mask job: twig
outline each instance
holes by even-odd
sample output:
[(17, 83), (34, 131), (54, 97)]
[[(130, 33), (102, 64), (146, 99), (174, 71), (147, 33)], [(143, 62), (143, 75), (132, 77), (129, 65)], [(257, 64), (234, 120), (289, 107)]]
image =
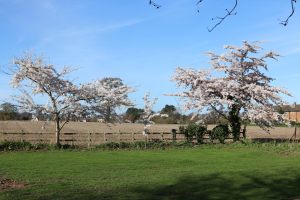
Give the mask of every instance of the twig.
[(197, 5), (197, 12), (199, 13), (200, 12), (199, 5), (199, 4), (203, 2), (205, 0), (197, 0), (196, 7)]
[(6, 75), (12, 76), (14, 74), (12, 73), (11, 73), (7, 71), (6, 71), (3, 69), (1, 69), (5, 67), (0, 66), (0, 73), (2, 73)]
[(214, 110), (219, 114), (225, 118), (225, 119), (229, 121), (229, 118), (223, 113), (217, 109), (214, 105), (210, 104), (208, 105), (212, 106), (210, 107), (214, 109), (212, 110)]
[(153, 1), (153, 0), (149, 0), (149, 4), (153, 6), (157, 9), (158, 9), (162, 6), (157, 4)]
[(281, 21), (280, 24), (284, 25), (282, 26), (287, 26), (290, 18), (294, 15), (295, 9), (295, 5), (297, 2), (297, 0), (290, 0), (291, 4), (291, 12), (289, 16), (288, 16), (286, 20), (279, 20)]
[[(238, 14), (235, 11), (239, 2), (238, 1), (240, 0), (234, 0), (235, 2), (234, 6), (229, 10), (230, 9), (226, 9), (226, 14), (222, 17), (218, 17), (212, 18), (212, 22), (213, 20), (217, 20), (219, 21), (210, 28), (208, 26), (207, 29), (210, 33), (211, 32), (217, 27), (221, 24), (222, 24), (225, 19), (230, 16)], [(290, 18), (294, 15), (295, 11), (295, 5), (297, 2), (297, 0), (290, 0), (291, 6), (291, 11), (290, 15), (285, 19), (287, 20), (280, 20), (280, 24), (284, 25), (282, 26), (287, 26)], [(149, 4), (157, 9), (158, 9), (162, 6), (155, 3), (154, 0), (149, 0)], [(199, 7), (200, 5), (204, 0), (196, 0), (197, 11), (199, 14), (200, 10)]]
[[(231, 10), (226, 9), (225, 11), (227, 12), (225, 16), (221, 17), (216, 17), (211, 19), (213, 20), (218, 19), (219, 21), (211, 28), (207, 28), (208, 31), (211, 32), (218, 26), (229, 16), (236, 15), (237, 13), (238, 12), (234, 12), (238, 4), (238, 0), (235, 0), (235, 3)], [(200, 2), (200, 3), (204, 0), (198, 2)]]

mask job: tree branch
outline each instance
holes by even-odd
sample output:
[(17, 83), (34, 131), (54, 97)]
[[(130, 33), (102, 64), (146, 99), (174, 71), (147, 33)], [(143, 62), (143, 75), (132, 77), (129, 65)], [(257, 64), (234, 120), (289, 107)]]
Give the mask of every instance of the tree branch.
[(286, 20), (279, 20), (281, 21), (280, 24), (284, 25), (282, 26), (287, 26), (290, 18), (294, 15), (295, 9), (295, 5), (297, 2), (297, 0), (290, 0), (291, 4), (291, 12), (289, 16), (288, 16)]
[(198, 7), (197, 10), (198, 14), (200, 12), (199, 5), (205, 0), (197, 0), (196, 6)]
[(227, 120), (229, 120), (229, 118), (223, 113), (217, 109), (214, 105), (210, 104), (208, 105), (212, 106), (210, 107), (214, 109), (212, 110), (214, 110), (219, 114), (225, 118)]
[(160, 5), (159, 5), (152, 0), (149, 0), (149, 4), (156, 8), (157, 9), (158, 9), (162, 6)]
[(66, 122), (65, 120), (59, 129), (59, 131), (61, 131), (65, 125), (69, 122), (69, 119), (66, 119)]
[[(238, 5), (239, 1), (240, 0), (234, 0), (235, 2), (235, 3), (231, 9), (226, 9), (226, 14), (222, 17), (216, 17), (212, 18), (212, 21), (217, 20), (218, 20), (211, 28), (207, 27), (207, 29), (210, 33), (211, 32), (216, 28), (223, 23), (224, 20), (230, 16), (236, 15), (237, 14), (236, 9)], [(280, 24), (284, 25), (282, 26), (287, 26), (290, 19), (294, 14), (295, 12), (295, 5), (297, 2), (297, 0), (290, 0), (291, 6), (291, 11), (290, 15), (285, 19), (287, 20), (280, 20)], [(149, 4), (157, 9), (158, 9), (162, 6), (154, 2), (154, 0), (149, 0)], [(196, 0), (196, 6), (198, 6), (197, 10), (198, 14), (200, 12), (199, 5), (205, 0)]]
[[(226, 18), (230, 16), (238, 14), (236, 13), (238, 12), (234, 12), (238, 4), (238, 0), (235, 0), (235, 4), (234, 5), (231, 9), (231, 10), (226, 9), (225, 11), (227, 12), (226, 15), (225, 15), (222, 17), (218, 17), (212, 18), (212, 21), (216, 19), (220, 20), (215, 24), (215, 25), (210, 28), (207, 28), (208, 31), (211, 32), (223, 22)], [(202, 2), (201, 0), (200, 3)]]

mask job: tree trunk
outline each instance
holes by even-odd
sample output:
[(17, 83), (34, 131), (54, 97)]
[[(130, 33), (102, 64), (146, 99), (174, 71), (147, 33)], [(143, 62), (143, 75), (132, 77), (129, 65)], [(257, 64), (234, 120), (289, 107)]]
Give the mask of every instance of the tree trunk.
[(240, 138), (241, 123), (239, 115), (240, 109), (237, 105), (233, 105), (231, 108), (231, 109), (229, 113), (229, 120), (233, 137), (233, 140), (234, 142), (239, 140)]
[(55, 118), (55, 123), (56, 127), (55, 132), (55, 142), (56, 146), (60, 147), (60, 121), (59, 116), (56, 115)]
[(110, 106), (107, 106), (106, 110), (105, 119), (105, 120), (108, 124), (108, 122), (112, 122), (111, 115), (111, 110)]
[(243, 139), (246, 139), (246, 135), (247, 125), (245, 122), (244, 127), (242, 132), (243, 134)]

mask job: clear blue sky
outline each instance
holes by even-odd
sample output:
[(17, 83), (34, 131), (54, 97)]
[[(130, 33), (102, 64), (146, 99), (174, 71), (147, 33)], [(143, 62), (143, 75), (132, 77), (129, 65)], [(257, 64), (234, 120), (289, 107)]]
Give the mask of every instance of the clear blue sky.
[[(254, 41), (258, 40), (266, 42), (262, 45), (265, 50), (274, 50), (282, 55), (278, 62), (270, 62), (270, 70), (268, 74), (277, 79), (274, 84), (288, 89), (295, 97), (286, 99), (290, 102), (296, 101), (300, 104), (300, 69), (299, 65), (300, 59), (300, 4), (296, 5), (296, 12), (286, 28), (279, 24), (279, 19), (283, 19), (290, 14), (290, 5), (289, 0), (264, 0), (240, 1), (237, 10), (237, 15), (229, 18), (220, 26), (210, 33), (205, 28), (213, 24), (210, 19), (215, 16), (222, 15), (225, 9), (233, 4), (234, 0), (206, 0), (199, 8), (201, 13), (197, 13), (196, 0), (155, 0), (162, 5), (161, 9), (155, 9), (148, 4), (148, 0), (0, 0), (0, 32), (1, 36), (0, 55), (0, 66), (8, 66), (14, 57), (22, 55), (26, 51), (33, 51), (37, 54), (42, 54), (50, 62), (60, 67), (66, 65), (78, 68), (72, 75), (79, 82), (86, 82), (109, 76), (120, 77), (128, 84), (136, 88), (136, 92), (130, 96), (136, 103), (138, 107), (143, 107), (142, 98), (145, 92), (150, 92), (152, 97), (159, 97), (155, 110), (159, 110), (166, 104), (173, 104), (177, 107), (178, 101), (173, 97), (164, 96), (163, 94), (176, 92), (176, 86), (170, 79), (176, 66), (200, 68), (205, 68), (209, 66), (209, 61), (203, 52), (212, 51), (221, 53), (224, 45), (229, 44), (240, 45), (243, 40)], [(8, 84), (10, 77), (0, 73), (0, 100), (8, 100), (10, 96), (17, 93)]]

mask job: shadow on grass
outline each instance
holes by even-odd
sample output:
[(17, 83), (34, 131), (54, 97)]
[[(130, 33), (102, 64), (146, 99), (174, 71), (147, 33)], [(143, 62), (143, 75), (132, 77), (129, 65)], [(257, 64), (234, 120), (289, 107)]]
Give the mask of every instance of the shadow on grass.
[(56, 187), (57, 190), (53, 189), (48, 189), (43, 192), (33, 189), (6, 192), (5, 196), (0, 196), (6, 199), (45, 199), (49, 200), (56, 199), (72, 200), (91, 199), (169, 199), (177, 200), (182, 199), (210, 199), (231, 200), (236, 199), (240, 200), (261, 199), (267, 200), (292, 199), (299, 199), (300, 195), (300, 173), (289, 173), (288, 175), (280, 174), (279, 175), (261, 176), (257, 174), (251, 175), (245, 174), (229, 175), (213, 174), (208, 176), (194, 177), (183, 177), (179, 179), (174, 183), (169, 185), (155, 185), (142, 187), (142, 186), (131, 188), (111, 188), (111, 190), (102, 190), (95, 186), (95, 189), (91, 188), (79, 188), (68, 185), (65, 187)]
[(251, 141), (261, 143), (287, 143), (292, 141), (293, 142), (298, 142), (299, 144), (300, 140), (300, 139), (291, 139), (293, 140), (286, 138), (252, 138)]
[(263, 177), (244, 175), (239, 175), (242, 180), (227, 178), (219, 174), (213, 174), (213, 175), (201, 177), (183, 177), (173, 184), (166, 186), (155, 187), (151, 189), (145, 189), (139, 188), (137, 191), (142, 199), (172, 199), (176, 200), (183, 199), (212, 199), (229, 200), (236, 199), (240, 200), (255, 199), (293, 199), (300, 196), (300, 174), (292, 178), (281, 178)]

